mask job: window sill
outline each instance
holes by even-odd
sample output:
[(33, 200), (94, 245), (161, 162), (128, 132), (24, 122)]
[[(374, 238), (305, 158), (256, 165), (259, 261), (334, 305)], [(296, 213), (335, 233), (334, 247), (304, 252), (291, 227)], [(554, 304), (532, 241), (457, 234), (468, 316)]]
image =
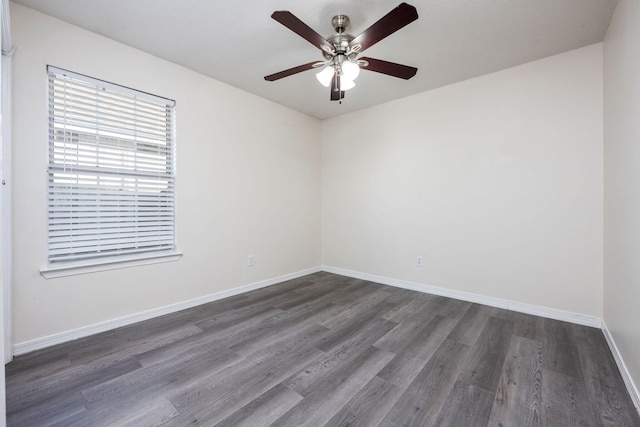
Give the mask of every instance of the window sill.
[(147, 254), (133, 258), (130, 256), (116, 257), (106, 260), (68, 264), (61, 266), (49, 266), (40, 270), (40, 274), (46, 279), (50, 279), (68, 276), (93, 273), (98, 272), (161, 263), (175, 261), (179, 260), (182, 256), (181, 252), (171, 251), (173, 252), (160, 252)]

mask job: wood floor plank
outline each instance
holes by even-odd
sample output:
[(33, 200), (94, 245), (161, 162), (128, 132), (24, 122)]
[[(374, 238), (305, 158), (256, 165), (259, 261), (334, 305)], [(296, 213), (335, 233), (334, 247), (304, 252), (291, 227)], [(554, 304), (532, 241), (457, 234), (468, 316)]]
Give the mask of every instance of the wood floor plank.
[(545, 320), (544, 318), (523, 313), (514, 312), (510, 312), (510, 320), (514, 321), (514, 328), (513, 333), (514, 335), (538, 341), (543, 341), (545, 334), (544, 330), (545, 326)]
[[(416, 299), (415, 292), (407, 289), (400, 289), (395, 290), (392, 294), (388, 299), (389, 307), (385, 312), (381, 313), (381, 317), (385, 318), (389, 318), (393, 315), (404, 310), (404, 307), (412, 301), (416, 301), (420, 304), (422, 303)], [(429, 299), (436, 298), (433, 297)]]
[[(319, 326), (316, 321), (316, 317), (328, 312), (333, 308), (332, 303), (326, 302), (319, 305), (307, 305), (294, 307), (282, 313), (277, 314), (258, 323), (249, 331), (247, 331), (240, 336), (230, 336), (235, 342), (228, 347), (241, 354), (248, 354), (268, 345), (273, 342), (285, 339), (289, 336), (308, 326), (312, 327)], [(327, 329), (322, 326), (319, 330)]]
[(162, 425), (179, 414), (167, 399), (161, 396), (145, 397), (145, 399), (130, 399), (126, 401), (118, 401), (111, 405), (108, 410), (104, 410), (94, 411), (88, 410), (82, 413), (78, 413), (70, 416), (53, 424), (46, 424), (54, 427), (92, 427), (97, 425), (102, 426), (132, 426), (140, 425), (157, 426)]
[(351, 322), (360, 317), (369, 313), (374, 312), (377, 314), (385, 310), (388, 305), (387, 299), (389, 298), (390, 293), (376, 290), (370, 291), (363, 294), (358, 293), (358, 299), (351, 301), (351, 297), (355, 294), (349, 294), (349, 300), (345, 302), (345, 299), (339, 298), (331, 303), (338, 305), (342, 305), (344, 310), (325, 320), (321, 321), (322, 326), (332, 329)]
[(159, 398), (152, 401), (145, 402), (144, 405), (138, 405), (138, 408), (127, 413), (127, 414), (112, 421), (105, 426), (109, 427), (156, 427), (162, 425), (179, 415), (174, 406), (165, 398)]
[(200, 377), (204, 371), (211, 375), (240, 361), (240, 356), (228, 349), (219, 347), (215, 348), (205, 347), (194, 351), (188, 351), (178, 354), (172, 359), (144, 367), (139, 371), (128, 373), (91, 387), (86, 388), (82, 391), (88, 410), (96, 412), (113, 406), (119, 401), (135, 400), (139, 395), (144, 394), (147, 398), (164, 395)]
[(596, 421), (595, 414), (589, 400), (585, 383), (583, 379), (572, 377), (550, 369), (543, 368), (542, 393), (544, 405), (542, 413), (543, 417), (543, 425), (550, 426), (590, 426), (605, 425)]
[(448, 338), (469, 346), (472, 346), (480, 335), (480, 333), (488, 321), (491, 316), (478, 304), (472, 304), (467, 310), (450, 334)]
[(469, 384), (483, 389), (491, 393), (495, 393), (501, 373), (503, 363), (507, 353), (512, 334), (513, 326), (513, 322), (507, 320), (491, 317), (472, 348), (470, 359), (465, 369), (461, 375), (461, 380)]
[[(266, 342), (272, 342), (276, 334), (287, 336), (285, 331), (300, 332), (295, 329), (303, 328), (308, 325), (314, 323), (312, 319), (307, 317), (318, 315), (318, 311), (331, 309), (331, 305), (328, 302), (321, 307), (306, 307), (303, 309), (298, 308), (269, 315), (268, 311), (259, 315), (254, 320), (248, 319), (244, 321), (225, 328), (209, 332), (215, 335), (216, 345), (221, 347), (232, 348), (236, 351), (240, 351), (244, 354), (249, 353)], [(284, 329), (285, 333), (281, 333)]]
[[(43, 356), (34, 360), (30, 358), (26, 361), (21, 358), (17, 359), (19, 363), (6, 365), (6, 387), (13, 389), (21, 384), (27, 384), (36, 381), (40, 378), (53, 375), (60, 371), (71, 367), (71, 360), (66, 351), (59, 353), (55, 352), (49, 353), (42, 352)], [(40, 352), (33, 352), (32, 354), (40, 354)]]
[(444, 426), (450, 426), (481, 427), (486, 426), (494, 397), (494, 394), (483, 389), (466, 383), (462, 381), (457, 381), (447, 399), (446, 403), (442, 409), (435, 425)]
[(583, 374), (581, 368), (580, 360), (576, 344), (577, 340), (573, 332), (573, 328), (571, 324), (564, 322), (555, 321), (550, 319), (545, 319), (545, 326), (544, 349), (544, 368), (552, 370), (576, 378), (582, 378)]
[(350, 322), (341, 323), (329, 330), (316, 344), (318, 348), (326, 352), (329, 352), (336, 348), (341, 347), (346, 343), (354, 341), (363, 345), (371, 345), (376, 342), (398, 326), (395, 322), (379, 318), (376, 314), (375, 305), (372, 310), (363, 312), (361, 316), (352, 318)]
[(69, 352), (85, 341), (95, 342), (93, 337), (87, 337), (72, 341), (56, 345), (15, 357), (10, 363), (5, 365), (6, 383), (8, 387), (12, 381), (28, 381), (31, 375), (36, 377), (40, 376), (49, 369), (55, 370), (55, 366), (62, 362), (66, 368), (70, 363)]
[(284, 381), (284, 384), (301, 394), (305, 395), (326, 377), (336, 370), (339, 370), (345, 363), (349, 363), (358, 357), (364, 351), (370, 348), (373, 343), (382, 335), (389, 331), (395, 324), (384, 319), (377, 319), (367, 324), (360, 332), (342, 341), (334, 347), (328, 349), (316, 359), (296, 372)]
[(403, 390), (390, 382), (376, 376), (367, 385), (342, 407), (326, 425), (328, 427), (369, 427), (377, 425), (380, 420), (384, 418), (391, 408), (397, 402)]
[(538, 419), (541, 426), (604, 425), (640, 427), (640, 419), (600, 330), (379, 284), (324, 272), (319, 272), (281, 283), (17, 357), (6, 366), (7, 418), (10, 426), (98, 427), (111, 425), (220, 426), (404, 426), (535, 425)]
[(341, 295), (337, 295), (333, 302), (337, 305), (352, 306), (360, 306), (369, 299), (382, 293), (384, 298), (387, 298), (391, 295), (383, 289), (376, 287), (368, 286), (368, 282), (360, 280), (349, 283), (349, 291)]
[(493, 427), (514, 426), (542, 426), (542, 389), (543, 347), (541, 342), (513, 335), (506, 357), (492, 408), (488, 425)]
[(314, 387), (299, 393), (305, 398), (275, 421), (273, 425), (284, 426), (308, 426), (315, 427), (324, 425), (338, 412), (351, 397), (356, 394), (392, 359), (394, 355), (374, 347), (370, 347), (361, 353), (354, 359), (341, 364), (339, 368), (323, 376), (321, 380), (316, 381)]
[[(181, 426), (200, 423), (212, 424), (229, 416), (284, 380), (289, 374), (289, 369), (297, 370), (308, 363), (319, 355), (320, 351), (310, 346), (301, 346), (269, 355), (263, 355), (258, 359), (248, 359), (217, 373), (213, 376), (202, 377), (178, 392), (169, 394), (168, 398), (174, 405), (181, 415), (167, 422), (167, 426)], [(256, 370), (256, 365), (261, 368)]]
[(208, 334), (219, 334), (219, 336), (228, 336), (234, 334), (240, 334), (252, 330), (258, 323), (275, 316), (285, 311), (269, 306), (267, 307), (256, 307), (253, 311), (241, 313), (237, 312), (228, 313), (222, 318), (211, 318), (197, 323), (197, 326)]
[(338, 293), (344, 295), (344, 292), (348, 289), (343, 289), (339, 292), (335, 289), (330, 287), (314, 286), (316, 287), (310, 286), (304, 289), (294, 291), (288, 294), (286, 299), (276, 302), (274, 306), (285, 311), (295, 307), (311, 303), (316, 304), (329, 300), (334, 303), (335, 303)]
[[(435, 312), (440, 315), (446, 317), (450, 317), (456, 319), (461, 319), (465, 314), (470, 307), (471, 307), (472, 303), (464, 301), (454, 299), (450, 298), (445, 298), (443, 302), (439, 303), (438, 304)], [(432, 306), (434, 305), (432, 302)]]
[(382, 377), (404, 389), (419, 373), (445, 340), (455, 325), (454, 319), (437, 316), (421, 328), (416, 331), (415, 335), (411, 336), (400, 344), (393, 346), (388, 344), (376, 342), (376, 346), (381, 345), (385, 345), (387, 350), (396, 354), (396, 357), (378, 374)]
[(577, 345), (577, 339), (574, 333), (574, 329), (572, 324), (566, 322), (549, 319), (544, 319), (545, 340), (552, 342), (561, 343), (568, 345)]
[[(94, 363), (107, 364), (122, 360), (125, 360), (142, 352), (153, 350), (194, 335), (200, 334), (204, 331), (194, 324), (184, 324), (173, 327), (162, 328), (156, 324), (149, 330), (148, 334), (141, 333), (139, 329), (146, 329), (146, 323), (144, 328), (140, 328), (140, 325), (128, 326), (126, 330), (117, 329), (115, 334), (110, 336), (108, 340), (104, 340), (97, 350), (86, 351), (81, 354), (71, 353), (71, 359), (74, 364)], [(94, 356), (99, 352), (101, 357), (98, 359)]]
[(22, 411), (35, 406), (39, 406), (45, 403), (50, 404), (57, 402), (64, 404), (68, 395), (73, 395), (86, 387), (90, 387), (142, 368), (141, 364), (133, 357), (128, 359), (105, 365), (99, 364), (83, 365), (61, 371), (50, 377), (43, 377), (31, 382), (20, 384), (10, 388), (7, 392), (7, 415), (12, 416), (14, 412)]
[(433, 317), (436, 315), (435, 310), (446, 301), (446, 298), (425, 294), (418, 294), (414, 292), (406, 294), (411, 291), (402, 290), (403, 292), (399, 294), (402, 298), (398, 299), (391, 297), (389, 299), (390, 307), (382, 313), (382, 317), (392, 321), (401, 322), (412, 318), (417, 314), (420, 316), (430, 315)]
[[(300, 278), (294, 279), (280, 283), (276, 286), (269, 286), (261, 288), (242, 294), (242, 297), (248, 302), (253, 303), (267, 300), (272, 302), (272, 298), (290, 294), (290, 292), (303, 289), (316, 283), (317, 282), (306, 277), (302, 277)], [(235, 297), (231, 298), (235, 300)]]
[(270, 303), (263, 304), (252, 304), (232, 310), (228, 310), (211, 316), (197, 322), (196, 325), (203, 330), (210, 331), (223, 330), (227, 328), (247, 322), (254, 322), (260, 318), (268, 318), (285, 311), (275, 307)]
[(215, 355), (220, 349), (225, 347), (220, 345), (220, 340), (225, 336), (217, 333), (203, 333), (205, 334), (194, 335), (152, 350), (142, 352), (135, 357), (140, 362), (143, 367), (147, 367), (164, 363), (169, 363), (173, 360), (189, 357), (194, 358), (201, 354), (211, 354)]
[(395, 323), (396, 327), (382, 337), (375, 343), (376, 347), (393, 352), (400, 352), (415, 345), (415, 341), (427, 336), (443, 322), (444, 318), (441, 316), (423, 316), (411, 321), (407, 321), (400, 323)]
[(267, 426), (271, 424), (303, 399), (301, 395), (280, 383), (275, 386), (235, 412), (220, 422), (215, 424), (215, 427), (244, 427)]
[(435, 425), (436, 419), (462, 370), (469, 354), (469, 347), (451, 340), (445, 340), (435, 353), (426, 363), (418, 374), (391, 409), (384, 419), (380, 422), (379, 426), (426, 426)]
[(25, 427), (53, 425), (72, 416), (84, 414), (86, 409), (83, 397), (79, 391), (72, 392), (64, 392), (53, 399), (50, 398), (37, 403), (37, 405), (33, 405), (21, 408), (19, 412), (12, 410), (8, 411), (6, 415), (8, 426)]
[(576, 378), (582, 378), (583, 374), (581, 368), (579, 352), (577, 347), (573, 345), (559, 343), (555, 340), (546, 340), (544, 347), (544, 364), (545, 368)]

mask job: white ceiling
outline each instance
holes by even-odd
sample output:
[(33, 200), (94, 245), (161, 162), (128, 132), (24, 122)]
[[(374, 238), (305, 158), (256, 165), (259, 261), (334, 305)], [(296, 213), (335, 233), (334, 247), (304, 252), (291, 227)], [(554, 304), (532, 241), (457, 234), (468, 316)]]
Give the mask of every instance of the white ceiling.
[(351, 20), (351, 34), (357, 35), (399, 4), (402, 0), (318, 0), (314, 1), (284, 0), (237, 1), (191, 0), (13, 0), (16, 2), (189, 68), (228, 84), (322, 119), (371, 106), (602, 41), (617, 0), (408, 0), (418, 11), (419, 19), (368, 49), (365, 56), (418, 67), (418, 74), (408, 81), (371, 72), (361, 72), (355, 88), (347, 92), (342, 104), (329, 101), (329, 90), (318, 83), (312, 70), (272, 82), (264, 81), (263, 76), (323, 58), (317, 48), (269, 17), (274, 10), (288, 10), (325, 37), (332, 34), (331, 19), (335, 14), (347, 14)]

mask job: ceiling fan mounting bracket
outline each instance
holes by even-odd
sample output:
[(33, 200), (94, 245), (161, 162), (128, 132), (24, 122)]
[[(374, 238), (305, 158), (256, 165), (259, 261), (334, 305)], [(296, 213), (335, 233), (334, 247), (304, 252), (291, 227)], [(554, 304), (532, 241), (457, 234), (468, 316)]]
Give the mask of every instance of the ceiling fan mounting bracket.
[(340, 34), (343, 33), (351, 28), (350, 21), (349, 17), (346, 15), (337, 15), (332, 18), (332, 27), (333, 25), (335, 31)]

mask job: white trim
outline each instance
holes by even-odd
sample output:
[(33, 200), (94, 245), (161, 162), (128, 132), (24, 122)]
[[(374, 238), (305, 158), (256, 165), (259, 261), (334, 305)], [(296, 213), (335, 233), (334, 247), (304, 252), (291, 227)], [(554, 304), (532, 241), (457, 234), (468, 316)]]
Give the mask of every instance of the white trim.
[(40, 338), (15, 344), (13, 350), (14, 355), (20, 355), (62, 343), (85, 337), (153, 318), (193, 307), (279, 283), (321, 271), (320, 266), (311, 268), (242, 286), (189, 300), (145, 311), (98, 323)]
[[(11, 348), (13, 333), (12, 301), (13, 297), (13, 271), (12, 250), (13, 244), (12, 221), (12, 110), (12, 58), (15, 51), (12, 41), (10, 24), (9, 1), (2, 0), (1, 9), (1, 32), (0, 43), (2, 47), (1, 63), (1, 113), (2, 119), (0, 153), (1, 161), (0, 170), (1, 174), (0, 181), (2, 188), (0, 214), (1, 218), (2, 238), (1, 248), (2, 266), (0, 274), (2, 275), (1, 286), (3, 310), (4, 335), (2, 344), (5, 364), (12, 360)], [(0, 415), (0, 424), (3, 420), (4, 411)]]
[(182, 257), (182, 252), (172, 252), (168, 253), (149, 253), (133, 258), (130, 256), (108, 258), (96, 261), (92, 260), (90, 264), (86, 261), (57, 267), (48, 267), (40, 270), (41, 275), (46, 279), (50, 279), (75, 275), (85, 274), (103, 271), (125, 268), (175, 261)]
[(11, 228), (11, 182), (10, 178), (11, 166), (11, 100), (10, 96), (11, 82), (11, 52), (6, 52), (7, 48), (12, 51), (9, 10), (8, 0), (1, 0), (0, 9), (0, 46), (2, 47), (0, 57), (0, 180), (0, 184), (3, 188), (0, 195), (0, 342), (2, 357), (2, 362), (0, 368), (0, 425), (6, 426), (6, 418), (5, 363), (12, 361), (11, 342), (12, 315), (11, 306), (12, 263), (11, 258), (12, 237)]
[(602, 325), (602, 321), (599, 317), (587, 315), (556, 309), (513, 301), (508, 301), (508, 308), (509, 310), (543, 317), (556, 320), (568, 322), (576, 324), (600, 329)]
[(640, 391), (634, 382), (621, 354), (608, 328), (603, 319), (602, 324), (602, 330), (606, 340), (613, 355), (624, 382), (631, 398), (637, 411), (640, 413)]
[(330, 266), (322, 266), (323, 271), (397, 287), (456, 299), (500, 308), (573, 323), (586, 326), (601, 328), (601, 318), (546, 307), (528, 304), (466, 292), (454, 290), (413, 282), (381, 276)]

